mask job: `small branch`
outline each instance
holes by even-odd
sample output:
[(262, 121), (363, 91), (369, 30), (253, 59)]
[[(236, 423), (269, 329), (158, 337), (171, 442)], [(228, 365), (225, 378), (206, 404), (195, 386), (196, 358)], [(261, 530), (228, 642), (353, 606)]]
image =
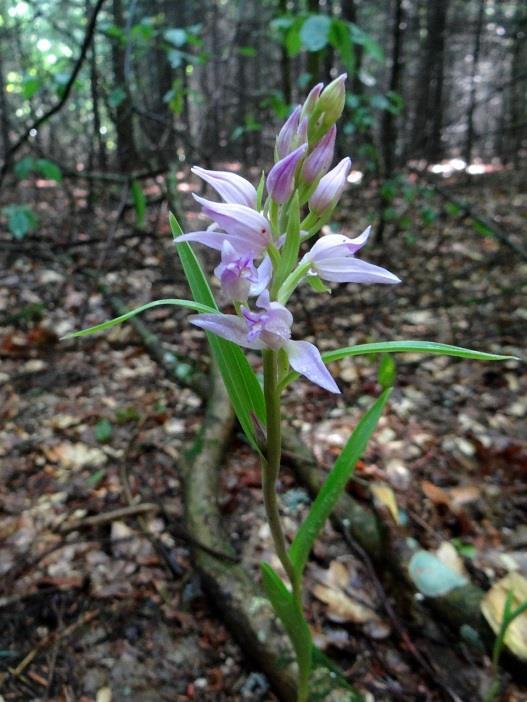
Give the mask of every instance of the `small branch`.
[(141, 504), (131, 505), (113, 510), (104, 512), (98, 514), (73, 521), (64, 523), (60, 526), (58, 531), (63, 534), (78, 530), (100, 526), (109, 522), (116, 521), (152, 512), (156, 512), (160, 509), (157, 504), (149, 503), (139, 503)]

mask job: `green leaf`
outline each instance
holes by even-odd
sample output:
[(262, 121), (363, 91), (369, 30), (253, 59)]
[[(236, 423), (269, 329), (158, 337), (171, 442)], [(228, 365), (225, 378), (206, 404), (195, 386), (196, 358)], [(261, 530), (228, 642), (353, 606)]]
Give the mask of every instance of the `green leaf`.
[[(262, 389), (255, 374), (242, 351), (238, 346), (211, 333), (206, 333), (212, 354), (219, 368), (237, 418), (250, 444), (259, 452), (259, 448), (254, 426), (255, 420), (265, 427), (265, 403)], [(218, 308), (201, 266), (189, 244), (182, 243), (177, 245), (177, 251), (192, 292), (194, 299), (208, 306), (217, 312)], [(183, 233), (181, 227), (172, 213), (168, 216), (174, 240)]]
[(316, 275), (307, 275), (306, 280), (310, 286), (315, 292), (320, 293), (331, 293), (331, 289)]
[(176, 47), (180, 47), (184, 46), (187, 41), (187, 33), (185, 29), (179, 28), (166, 29), (163, 35), (166, 40), (171, 44)]
[(298, 55), (302, 46), (300, 34), (300, 25), (297, 21), (287, 32), (285, 38), (285, 44), (288, 55), (291, 57)]
[(513, 356), (488, 353), (436, 342), (405, 340), (403, 341), (396, 341), (378, 342), (358, 345), (351, 347), (346, 347), (323, 353), (321, 358), (327, 363), (351, 356), (379, 353), (421, 353), (452, 356), (484, 361), (495, 361), (517, 359)]
[(184, 60), (184, 52), (177, 49), (171, 49), (167, 55), (168, 60), (172, 68), (176, 69), (180, 67)]
[(330, 16), (323, 14), (315, 14), (308, 17), (303, 24), (300, 30), (300, 38), (303, 48), (310, 52), (314, 52), (319, 51), (327, 45), (329, 40), (329, 34), (332, 22)]
[(245, 57), (251, 58), (256, 56), (257, 52), (255, 48), (251, 46), (240, 46), (242, 47), (238, 47), (238, 54)]
[(217, 313), (217, 309), (209, 306), (192, 301), (181, 299), (174, 299), (170, 298), (153, 301), (132, 310), (120, 316), (85, 329), (68, 333), (60, 339), (66, 339), (86, 336), (109, 328), (117, 325), (146, 310), (163, 305), (172, 305), (184, 307), (198, 312), (213, 313)]
[(358, 44), (363, 46), (366, 53), (373, 59), (377, 61), (384, 61), (384, 55), (383, 50), (381, 47), (370, 35), (366, 33), (353, 23), (349, 23), (351, 36), (353, 43)]
[(17, 178), (22, 179), (27, 178), (31, 172), (33, 172), (35, 165), (35, 159), (31, 156), (26, 156), (16, 163), (14, 170), (15, 174)]
[(494, 233), (492, 229), (482, 221), (478, 219), (472, 219), (472, 227), (475, 231), (483, 236), (490, 237), (494, 236)]
[(37, 219), (31, 208), (25, 205), (19, 205), (14, 204), (7, 206), (2, 210), (7, 219), (7, 223), (8, 229), (15, 239), (21, 239), (26, 236), (29, 232), (33, 230), (37, 223)]
[(100, 468), (92, 474), (86, 479), (86, 483), (92, 488), (95, 488), (104, 478), (106, 474), (106, 468)]
[(108, 103), (110, 107), (115, 108), (119, 107), (126, 98), (126, 92), (124, 88), (120, 86), (118, 86), (111, 91), (108, 97)]
[(102, 418), (95, 426), (94, 433), (96, 440), (100, 443), (105, 443), (109, 441), (112, 436), (113, 432), (113, 424), (106, 418)]
[(41, 87), (41, 82), (39, 78), (32, 76), (28, 76), (23, 79), (22, 84), (22, 89), (21, 94), (24, 99), (29, 99), (35, 95), (39, 91)]
[(312, 642), (310, 630), (301, 611), (293, 597), (280, 578), (270, 565), (265, 562), (261, 564), (262, 580), (265, 590), (275, 612), (282, 623), (290, 639), (296, 654), (299, 667), (303, 671), (311, 669), (312, 649)]
[(459, 215), (463, 212), (462, 208), (456, 203), (447, 202), (445, 205), (445, 210), (449, 216), (455, 217)]
[(37, 159), (34, 164), (34, 168), (43, 175), (45, 179), (53, 180), (58, 182), (62, 180), (62, 172), (58, 165), (46, 159)]
[(329, 41), (333, 47), (337, 50), (344, 65), (350, 77), (355, 69), (355, 53), (349, 29), (348, 23), (339, 19), (333, 18), (329, 34)]
[(136, 216), (136, 223), (139, 228), (142, 228), (144, 224), (146, 209), (146, 199), (143, 191), (140, 184), (137, 180), (134, 180), (131, 185), (131, 189), (134, 205)]
[(300, 578), (311, 549), (318, 535), (342, 494), (357, 462), (363, 453), (390, 396), (391, 388), (384, 391), (364, 416), (360, 420), (335, 463), (313, 503), (307, 517), (302, 523), (290, 548), (289, 554), (296, 572)]

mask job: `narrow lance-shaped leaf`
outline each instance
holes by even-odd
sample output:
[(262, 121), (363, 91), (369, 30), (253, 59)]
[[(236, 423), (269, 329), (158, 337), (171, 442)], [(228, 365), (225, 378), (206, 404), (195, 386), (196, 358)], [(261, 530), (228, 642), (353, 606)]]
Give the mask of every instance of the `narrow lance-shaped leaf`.
[[(265, 427), (265, 405), (262, 389), (255, 374), (243, 353), (238, 346), (213, 334), (207, 334), (208, 340), (212, 354), (217, 363), (231, 401), (235, 413), (246, 436), (253, 448), (259, 451), (258, 443), (254, 427), (254, 417)], [(210, 306), (217, 313), (219, 311), (212, 292), (198, 260), (188, 243), (177, 244), (177, 251), (194, 298), (199, 302)], [(183, 232), (174, 215), (170, 214), (169, 221), (175, 241)]]
[(388, 388), (377, 400), (359, 422), (335, 463), (313, 503), (307, 517), (300, 527), (290, 549), (290, 557), (297, 574), (301, 576), (311, 549), (319, 533), (343, 492), (357, 462), (363, 453), (383, 411), (392, 391)]
[[(420, 353), (465, 358), (474, 360), (491, 361), (518, 360), (516, 356), (489, 353), (441, 343), (416, 340), (402, 340), (370, 343), (341, 348), (323, 353), (322, 357), (325, 363), (341, 360), (348, 357), (381, 353)], [(296, 372), (291, 372), (282, 382), (281, 386), (285, 387), (299, 376)]]
[(199, 312), (213, 313), (217, 311), (210, 306), (189, 300), (168, 298), (154, 301), (145, 304), (115, 318), (87, 328), (74, 332), (70, 332), (61, 338), (65, 339), (86, 336), (97, 332), (102, 331), (122, 323), (134, 316), (154, 307), (165, 305), (173, 305), (187, 308)]
[(305, 618), (293, 596), (285, 586), (280, 578), (270, 565), (265, 563), (261, 563), (262, 581), (267, 595), (276, 614), (282, 623), (290, 639), (295, 651), (299, 668), (303, 670), (309, 670), (311, 666), (312, 650), (312, 643), (311, 634)]

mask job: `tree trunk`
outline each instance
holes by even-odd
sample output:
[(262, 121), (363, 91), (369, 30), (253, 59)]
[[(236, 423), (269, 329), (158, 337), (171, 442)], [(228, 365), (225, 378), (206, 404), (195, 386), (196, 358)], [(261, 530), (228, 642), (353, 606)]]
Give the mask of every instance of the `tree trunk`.
[[(135, 142), (133, 117), (131, 97), (128, 90), (125, 61), (125, 50), (119, 41), (115, 40), (112, 45), (112, 58), (114, 81), (114, 88), (123, 90), (123, 96), (116, 108), (115, 115), (115, 124), (117, 139), (117, 154), (119, 170), (124, 173), (130, 173), (137, 167), (139, 159)], [(113, 18), (115, 25), (124, 31), (125, 26), (122, 0), (113, 0)]]
[[(394, 6), (393, 25), (393, 29), (392, 33), (393, 39), (391, 69), (389, 83), (389, 92), (398, 93), (401, 91), (401, 83), (403, 67), (403, 40), (404, 12), (402, 0), (395, 0)], [(396, 151), (396, 141), (395, 116), (393, 112), (389, 110), (385, 110), (382, 117), (381, 138), (383, 154), (384, 170), (384, 174), (385, 178), (390, 178), (393, 173)]]
[(467, 113), (467, 129), (464, 158), (467, 165), (471, 164), (474, 138), (474, 116), (476, 101), (477, 83), (482, 33), (485, 11), (485, 0), (479, 0), (479, 6), (474, 39), (474, 43), (470, 81), (470, 88), (469, 105)]
[(423, 58), (420, 73), (420, 79), (417, 91), (418, 97), (416, 105), (413, 129), (415, 155), (419, 156), (423, 151), (428, 161), (440, 158), (442, 150), (441, 143), (441, 136), (443, 120), (443, 96), (445, 35), (449, 0), (441, 0), (441, 2), (431, 2), (426, 5), (427, 20), (427, 31), (425, 44), (423, 48)]

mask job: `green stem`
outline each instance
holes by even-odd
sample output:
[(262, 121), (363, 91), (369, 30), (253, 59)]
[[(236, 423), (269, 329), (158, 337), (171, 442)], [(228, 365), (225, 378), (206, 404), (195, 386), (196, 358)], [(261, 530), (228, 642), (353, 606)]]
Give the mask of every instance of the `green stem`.
[[(278, 507), (276, 489), (276, 482), (279, 474), (281, 461), (281, 416), (280, 393), (278, 388), (279, 374), (279, 352), (267, 348), (263, 353), (264, 385), (264, 394), (266, 407), (267, 425), (266, 461), (262, 461), (262, 484), (265, 508), (276, 552), (291, 582), (295, 605), (303, 617), (301, 574), (296, 572), (289, 556), (287, 546), (282, 528)], [(310, 665), (303, 665), (298, 659), (298, 677), (297, 702), (308, 702), (309, 690)]]
[(281, 418), (280, 397), (277, 391), (278, 377), (278, 353), (271, 349), (267, 349), (263, 351), (264, 375), (264, 393), (266, 406), (267, 426), (267, 441), (266, 460), (263, 466), (262, 477), (262, 483), (264, 503), (271, 533), (277, 554), (293, 586), (296, 578), (293, 566), (289, 557), (280, 519), (277, 501), (276, 484), (280, 468), (281, 458)]

